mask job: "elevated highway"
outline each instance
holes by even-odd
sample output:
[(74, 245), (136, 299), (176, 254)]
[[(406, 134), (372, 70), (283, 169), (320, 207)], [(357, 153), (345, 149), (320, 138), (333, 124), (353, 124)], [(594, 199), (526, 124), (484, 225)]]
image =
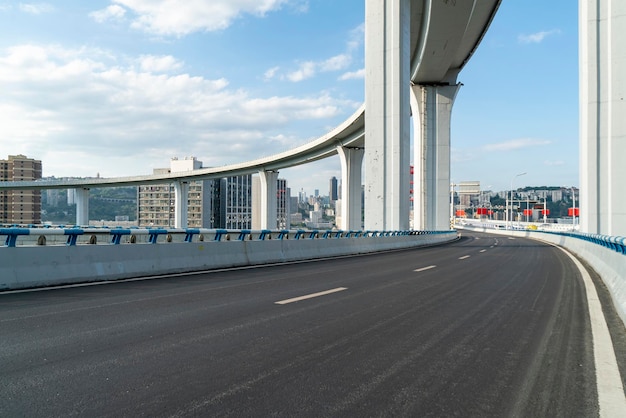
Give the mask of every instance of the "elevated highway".
[[(342, 200), (347, 203), (342, 218), (351, 223), (343, 225), (344, 229), (360, 228), (361, 200), (353, 197), (361, 188), (361, 164), (362, 154), (356, 154), (356, 160), (350, 161), (355, 155), (348, 150), (367, 150), (366, 138), (368, 129), (365, 123), (366, 105), (362, 105), (352, 116), (333, 130), (313, 141), (280, 154), (240, 163), (191, 171), (154, 175), (141, 175), (129, 177), (23, 182), (0, 182), (0, 190), (25, 189), (76, 188), (82, 191), (78, 203), (84, 207), (77, 210), (77, 225), (86, 224), (85, 214), (88, 201), (85, 190), (95, 187), (109, 187), (169, 182), (176, 183), (249, 174), (277, 172), (282, 169), (308, 163), (339, 154), (341, 158), (344, 184)], [(497, 10), (501, 0), (478, 0), (465, 2), (421, 0), (400, 0), (403, 7), (410, 10), (410, 18), (407, 22), (407, 35), (408, 48), (404, 53), (411, 58), (402, 70), (410, 75), (405, 85), (399, 86), (408, 93), (411, 86), (456, 86), (456, 78), (477, 48)], [(424, 220), (416, 229), (439, 229), (444, 224), (448, 230), (447, 204), (442, 196), (434, 196), (441, 191), (436, 190), (432, 184), (424, 181), (425, 177), (439, 176), (438, 183), (449, 182), (449, 146), (448, 156), (439, 154), (435, 171), (428, 164), (417, 176), (422, 187), (421, 196), (427, 196), (433, 202), (437, 202), (438, 219)], [(431, 130), (428, 137), (431, 142), (427, 145), (415, 147), (426, 156), (433, 147), (438, 147), (436, 134)], [(371, 24), (368, 30), (372, 38), (381, 39), (388, 36), (380, 30), (390, 30)], [(405, 178), (408, 174), (408, 159), (404, 164), (387, 175)], [(407, 225), (375, 225), (370, 229), (405, 229), (408, 224), (408, 212), (401, 216), (406, 217)], [(366, 2), (366, 15), (373, 15), (372, 9), (377, 2)], [(375, 211), (370, 213), (366, 199), (366, 219), (378, 217)], [(401, 139), (404, 148), (408, 149), (410, 138), (405, 134)], [(383, 111), (376, 117), (385, 118), (385, 109), (370, 109), (369, 113)], [(407, 180), (401, 192), (404, 200), (409, 189)], [(263, 223), (263, 227), (272, 228), (271, 215)], [(417, 127), (423, 126), (424, 118), (414, 118)], [(424, 115), (425, 110), (419, 111), (416, 100), (413, 113)], [(386, 7), (392, 7), (397, 0), (384, 2)], [(262, 194), (272, 196), (271, 185)], [(178, 227), (186, 227), (185, 219), (181, 218)], [(374, 49), (366, 39), (366, 49)], [(370, 162), (369, 169), (381, 164)], [(448, 135), (442, 134), (449, 143), (449, 125)], [(355, 174), (348, 179), (349, 169)], [(419, 138), (427, 138), (426, 132)], [(368, 182), (375, 183), (373, 176)], [(376, 60), (385, 59), (377, 55)], [(415, 160), (422, 160), (422, 154)], [(447, 185), (444, 195), (447, 199)], [(378, 134), (371, 133), (372, 138)]]

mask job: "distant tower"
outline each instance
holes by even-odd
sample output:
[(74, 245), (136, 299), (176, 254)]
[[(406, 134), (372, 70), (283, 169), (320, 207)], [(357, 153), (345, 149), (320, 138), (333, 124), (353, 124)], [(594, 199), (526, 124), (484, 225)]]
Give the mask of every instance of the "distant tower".
[(337, 201), (338, 199), (338, 182), (337, 178), (333, 176), (330, 180), (329, 193), (329, 197), (331, 202)]

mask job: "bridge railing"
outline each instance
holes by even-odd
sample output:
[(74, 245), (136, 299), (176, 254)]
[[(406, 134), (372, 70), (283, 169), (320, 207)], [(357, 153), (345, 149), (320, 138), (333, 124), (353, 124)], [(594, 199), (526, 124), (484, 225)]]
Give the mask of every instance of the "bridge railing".
[(322, 230), (283, 230), (215, 229), (193, 228), (179, 229), (157, 228), (98, 228), (66, 227), (42, 228), (11, 226), (12, 227), (0, 227), (0, 240), (4, 239), (4, 247), (28, 246), (63, 245), (71, 246), (84, 245), (156, 244), (182, 242), (231, 241), (229, 240), (248, 241), (318, 239), (364, 238), (439, 234), (449, 231), (416, 231), (412, 230), (398, 231), (364, 231)]
[(541, 232), (580, 239), (615, 251), (626, 256), (626, 237), (584, 233), (578, 232), (561, 232), (543, 231)]

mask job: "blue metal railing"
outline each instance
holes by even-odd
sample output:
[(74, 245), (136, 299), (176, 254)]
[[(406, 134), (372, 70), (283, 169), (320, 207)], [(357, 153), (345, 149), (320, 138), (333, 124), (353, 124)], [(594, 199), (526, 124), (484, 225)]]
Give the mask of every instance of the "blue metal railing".
[[(68, 237), (64, 245), (71, 246), (79, 245), (78, 238), (82, 236), (87, 236), (85, 244), (109, 243), (109, 245), (132, 244), (139, 242), (142, 236), (145, 243), (154, 244), (159, 243), (159, 237), (167, 236), (166, 242), (181, 242), (190, 243), (195, 241), (204, 241), (206, 236), (215, 241), (225, 241), (230, 240), (231, 235), (240, 241), (249, 240), (285, 240), (291, 237), (295, 240), (304, 239), (354, 239), (418, 235), (456, 233), (454, 230), (446, 231), (386, 231), (298, 230), (237, 230), (190, 228), (184, 229), (146, 228), (110, 228), (106, 227), (98, 228), (90, 227), (86, 228), (76, 227), (33, 227), (28, 227), (13, 226), (9, 227), (0, 227), (0, 237), (5, 237), (4, 247), (17, 247), (19, 239), (21, 245), (46, 245), (47, 238), (60, 235)], [(173, 237), (179, 237), (176, 241)]]
[(626, 254), (626, 237), (584, 233), (578, 232), (564, 232), (542, 231), (541, 232), (570, 237), (579, 239), (590, 242), (615, 251), (622, 254)]

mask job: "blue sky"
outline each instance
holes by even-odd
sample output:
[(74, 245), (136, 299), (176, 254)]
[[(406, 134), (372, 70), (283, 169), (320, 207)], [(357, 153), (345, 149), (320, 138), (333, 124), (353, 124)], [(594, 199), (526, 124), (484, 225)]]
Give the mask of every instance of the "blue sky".
[[(170, 157), (195, 156), (207, 166), (219, 166), (279, 153), (317, 138), (349, 117), (363, 103), (363, 42), (364, 0), (187, 0), (148, 0), (16, 2), (0, 1), (0, 158), (19, 153), (42, 160), (45, 176), (118, 176), (148, 174), (156, 167), (168, 167)], [(477, 180), (495, 190), (506, 190), (515, 174), (528, 172), (513, 185), (578, 185), (578, 111), (577, 2), (570, 0), (505, 0), (484, 40), (457, 80), (463, 83), (452, 112), (452, 181)], [(311, 195), (316, 188), (326, 195), (330, 176), (340, 177), (340, 165), (337, 157), (280, 172), (295, 193), (302, 188)]]

